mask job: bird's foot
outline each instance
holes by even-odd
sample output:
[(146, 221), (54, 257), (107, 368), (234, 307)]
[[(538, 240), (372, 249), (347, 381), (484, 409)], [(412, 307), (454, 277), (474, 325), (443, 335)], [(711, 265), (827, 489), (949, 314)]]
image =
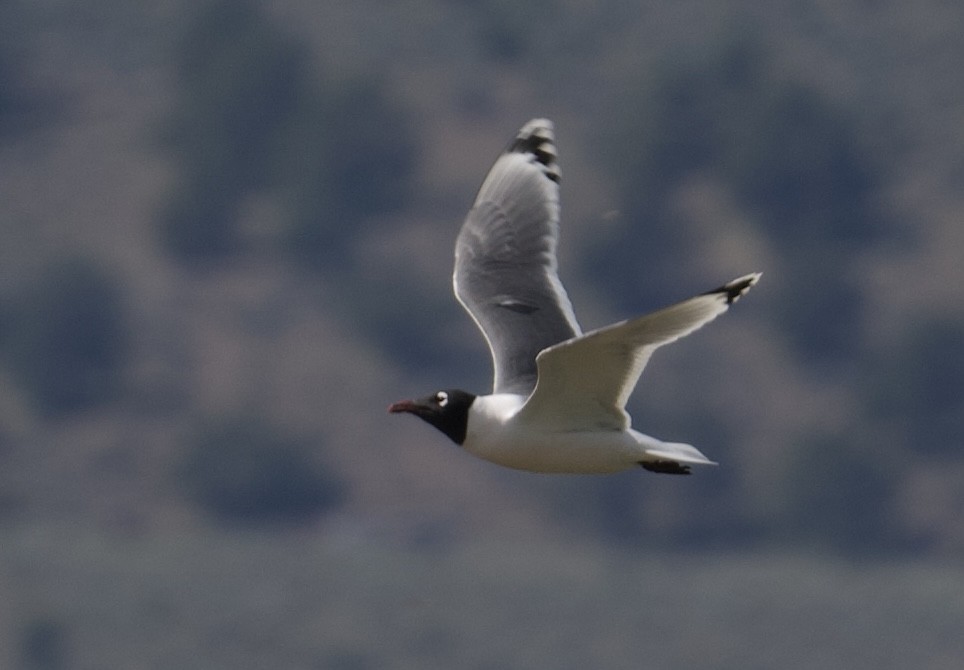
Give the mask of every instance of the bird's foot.
[(662, 474), (685, 475), (691, 474), (691, 470), (690, 466), (681, 464), (675, 461), (667, 460), (658, 460), (656, 461), (646, 461), (640, 462), (641, 467), (649, 471)]

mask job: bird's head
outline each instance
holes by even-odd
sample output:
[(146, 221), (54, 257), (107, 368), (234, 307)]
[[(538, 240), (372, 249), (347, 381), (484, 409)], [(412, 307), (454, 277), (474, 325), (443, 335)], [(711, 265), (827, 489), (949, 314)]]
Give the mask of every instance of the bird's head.
[(389, 413), (411, 413), (429, 423), (445, 434), (457, 444), (461, 445), (465, 440), (468, 422), (469, 410), (476, 397), (475, 395), (461, 390), (442, 390), (420, 399), (400, 401), (389, 406)]

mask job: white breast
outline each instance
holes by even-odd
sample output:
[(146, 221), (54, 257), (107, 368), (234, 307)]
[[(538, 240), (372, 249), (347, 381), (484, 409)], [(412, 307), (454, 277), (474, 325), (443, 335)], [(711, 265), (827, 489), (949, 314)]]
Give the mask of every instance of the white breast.
[(463, 447), (475, 456), (503, 466), (528, 471), (552, 473), (611, 473), (634, 467), (644, 456), (644, 450), (633, 435), (634, 431), (557, 431), (549, 427), (516, 420), (517, 412), (525, 402), (525, 396), (513, 394), (496, 394), (476, 398), (470, 412), (466, 438)]

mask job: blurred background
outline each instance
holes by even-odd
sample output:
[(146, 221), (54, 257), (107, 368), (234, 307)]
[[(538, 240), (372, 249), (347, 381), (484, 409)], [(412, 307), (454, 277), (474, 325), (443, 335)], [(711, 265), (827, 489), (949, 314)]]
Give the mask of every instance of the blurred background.
[[(814, 2), (411, 0), (167, 0), (160, 2), (7, 0), (0, 10), (0, 666), (21, 669), (228, 668), (960, 668), (964, 653), (964, 5), (939, 0)], [(389, 402), (446, 387), (488, 391), (491, 372), (485, 343), (450, 293), (454, 238), (487, 169), (518, 128), (534, 115), (554, 119), (563, 173), (561, 271), (584, 329), (641, 313), (759, 269), (761, 284), (726, 317), (654, 357), (630, 405), (637, 428), (659, 437), (693, 443), (721, 465), (681, 479), (633, 471), (615, 476), (541, 476), (504, 470), (466, 455), (423, 422), (386, 414)]]

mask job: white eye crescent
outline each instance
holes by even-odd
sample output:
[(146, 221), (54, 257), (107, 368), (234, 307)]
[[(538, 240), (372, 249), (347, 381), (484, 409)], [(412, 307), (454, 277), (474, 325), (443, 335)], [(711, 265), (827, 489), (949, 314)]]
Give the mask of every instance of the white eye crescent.
[(439, 391), (436, 395), (436, 400), (439, 407), (445, 407), (448, 403), (449, 398), (448, 394), (444, 391)]

